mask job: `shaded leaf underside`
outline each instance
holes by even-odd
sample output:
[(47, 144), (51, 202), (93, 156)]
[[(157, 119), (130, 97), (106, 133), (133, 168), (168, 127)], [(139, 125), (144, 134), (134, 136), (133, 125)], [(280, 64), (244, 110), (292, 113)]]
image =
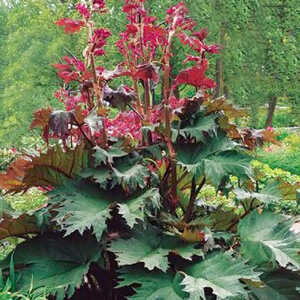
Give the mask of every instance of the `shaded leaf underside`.
[[(65, 294), (70, 298), (74, 292), (82, 283), (83, 277), (88, 271), (91, 262), (97, 261), (101, 253), (99, 246), (94, 238), (81, 237), (77, 235), (66, 238), (62, 238), (54, 235), (43, 235), (18, 245), (14, 253), (14, 262), (19, 278), (17, 285), (18, 289), (23, 290), (28, 290), (32, 287), (33, 290), (40, 288), (46, 288), (47, 292), (57, 296), (57, 300), (63, 300)], [(0, 264), (4, 268), (9, 266), (10, 257)]]

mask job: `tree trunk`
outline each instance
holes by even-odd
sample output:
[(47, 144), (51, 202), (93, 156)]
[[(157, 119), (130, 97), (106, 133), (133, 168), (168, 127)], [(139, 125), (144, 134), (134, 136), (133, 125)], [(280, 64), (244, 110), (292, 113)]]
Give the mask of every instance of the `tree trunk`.
[(269, 101), (268, 104), (268, 108), (267, 117), (265, 125), (265, 128), (270, 127), (272, 127), (273, 119), (274, 114), (277, 102), (277, 98), (276, 96), (272, 96)]
[[(216, 61), (216, 87), (215, 91), (214, 96), (217, 97), (223, 96), (225, 92), (224, 75), (224, 60), (223, 55), (224, 54), (220, 53)], [(222, 23), (221, 26), (220, 31), (220, 35), (219, 42), (220, 40), (220, 45), (225, 46), (225, 23)]]
[(224, 95), (224, 86), (223, 69), (223, 58), (221, 57), (219, 57), (216, 62), (216, 84), (215, 97), (219, 97), (223, 95)]

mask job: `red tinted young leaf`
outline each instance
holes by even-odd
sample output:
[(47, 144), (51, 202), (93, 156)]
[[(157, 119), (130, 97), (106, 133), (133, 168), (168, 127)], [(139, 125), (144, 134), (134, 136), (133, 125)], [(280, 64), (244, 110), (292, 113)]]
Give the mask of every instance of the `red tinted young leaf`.
[(268, 128), (267, 129), (263, 131), (262, 136), (263, 134), (263, 139), (265, 142), (269, 142), (277, 145), (280, 146), (281, 144), (276, 138), (276, 134), (275, 130)]
[(10, 237), (17, 236), (21, 236), (27, 234), (37, 233), (40, 231), (36, 224), (36, 218), (33, 216), (31, 216), (24, 214), (15, 219), (9, 216), (6, 216), (2, 217), (2, 220), (0, 224), (0, 240)]
[(65, 28), (65, 33), (76, 33), (74, 32), (80, 31), (81, 27), (85, 25), (83, 21), (70, 19), (71, 18), (64, 18), (59, 20), (58, 21), (54, 23), (57, 24), (57, 25)]
[(81, 169), (87, 167), (87, 153), (85, 149), (85, 144), (81, 143), (74, 149), (69, 149), (65, 150), (59, 145), (49, 148), (46, 153), (41, 153), (31, 156), (25, 155), (16, 159), (7, 170), (6, 173), (0, 174), (0, 188), (5, 190), (10, 193), (25, 191), (31, 187), (50, 186), (48, 185), (55, 186), (63, 183), (66, 178), (71, 178), (76, 174), (78, 174)]
[(22, 180), (28, 170), (33, 167), (31, 159), (28, 157), (24, 156), (16, 159), (9, 167), (5, 173), (0, 174), (0, 188), (3, 189), (10, 191), (10, 190), (14, 191), (18, 191), (22, 190), (25, 186)]
[(222, 98), (212, 99), (214, 100), (207, 101), (204, 103), (206, 106), (206, 115), (210, 114), (214, 112), (223, 112), (224, 114), (230, 118), (237, 118), (245, 116), (247, 116), (247, 114), (244, 110), (240, 110), (236, 108), (230, 103), (229, 104), (223, 96)]
[(64, 140), (70, 135), (70, 131), (72, 123), (73, 123), (74, 119), (73, 113), (69, 111), (55, 111), (51, 113), (49, 120), (49, 128), (53, 133), (56, 137)]
[(238, 140), (242, 138), (241, 132), (240, 131), (238, 127), (234, 124), (230, 122), (228, 116), (224, 115), (219, 120), (219, 124), (222, 130), (223, 130), (226, 132), (227, 136), (233, 139), (238, 139)]
[(35, 127), (40, 127), (43, 129), (48, 125), (51, 113), (53, 112), (53, 109), (50, 107), (46, 108), (44, 108), (37, 110), (34, 114), (34, 119), (31, 124), (30, 127), (30, 129), (37, 128)]
[(208, 45), (210, 46), (205, 46), (206, 51), (209, 53), (216, 54), (220, 53), (221, 46), (219, 45)]
[(84, 63), (75, 57), (71, 58), (67, 56), (66, 56), (62, 59), (68, 64), (53, 64), (53, 66), (57, 69), (58, 73), (57, 73), (59, 77), (63, 79), (67, 85), (70, 81), (76, 80), (75, 81), (79, 80), (79, 72), (83, 73), (82, 74), (82, 79), (86, 79), (90, 78), (90, 74), (89, 73), (86, 69)]
[(196, 66), (186, 69), (180, 72), (175, 79), (173, 84), (173, 88), (174, 88), (179, 85), (183, 84), (187, 84), (204, 89), (210, 89), (215, 87), (216, 85), (214, 81), (206, 77), (205, 78), (205, 73), (208, 67), (208, 62), (204, 59), (201, 63)]
[(254, 130), (256, 129), (251, 130), (248, 128), (244, 128), (241, 132), (241, 139), (245, 146), (246, 146), (251, 150), (252, 150), (257, 146), (262, 146), (265, 142), (269, 142), (277, 145), (281, 145), (281, 143), (276, 139), (276, 135), (274, 131), (272, 130)]

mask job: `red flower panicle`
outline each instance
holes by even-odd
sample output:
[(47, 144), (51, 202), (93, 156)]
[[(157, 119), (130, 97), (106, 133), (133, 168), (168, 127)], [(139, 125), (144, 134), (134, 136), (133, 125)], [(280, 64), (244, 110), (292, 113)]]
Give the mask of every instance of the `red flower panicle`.
[(88, 20), (90, 17), (90, 13), (88, 8), (85, 4), (79, 3), (78, 3), (76, 7), (80, 14)]
[(106, 44), (106, 40), (111, 34), (109, 30), (102, 28), (100, 29), (95, 29), (94, 34), (92, 38), (92, 42), (94, 45), (93, 49), (94, 51), (94, 55), (96, 56), (100, 56), (105, 54), (103, 48)]
[(92, 3), (93, 8), (97, 10), (102, 9), (105, 7), (105, 1), (103, 0), (93, 0)]

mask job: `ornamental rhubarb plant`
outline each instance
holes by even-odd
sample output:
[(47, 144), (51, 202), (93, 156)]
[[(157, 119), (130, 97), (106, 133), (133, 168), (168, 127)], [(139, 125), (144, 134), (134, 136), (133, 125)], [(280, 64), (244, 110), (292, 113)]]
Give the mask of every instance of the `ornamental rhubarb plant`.
[[(106, 69), (102, 63), (110, 57), (105, 47), (112, 33), (105, 28), (97, 28), (94, 17), (107, 12), (104, 0), (78, 2), (78, 19), (61, 19), (56, 22), (70, 35), (82, 30), (86, 35), (87, 46), (83, 51), (83, 57), (65, 56), (61, 62), (53, 65), (64, 85), (54, 94), (65, 106), (65, 110), (57, 111), (48, 106), (35, 112), (31, 128), (41, 128), (47, 151), (36, 150), (20, 154), (4, 173), (0, 173), (0, 188), (10, 194), (24, 192), (33, 187), (41, 187), (47, 194), (47, 204), (27, 214), (14, 212), (9, 207), (2, 205), (0, 239), (15, 236), (23, 239), (13, 253), (1, 263), (3, 276), (9, 276), (13, 260), (16, 282), (13, 288), (20, 291), (48, 292), (49, 299), (108, 299), (203, 299), (300, 299), (300, 237), (290, 229), (294, 220), (269, 210), (270, 203), (283, 201), (287, 191), (291, 200), (297, 188), (276, 181), (260, 189), (256, 184), (250, 164), (251, 150), (265, 142), (277, 142), (273, 131), (256, 131), (238, 128), (232, 121), (244, 114), (222, 98), (213, 98), (214, 81), (206, 75), (210, 55), (218, 54), (220, 46), (206, 44), (207, 29), (199, 30), (196, 23), (190, 18), (185, 3), (181, 2), (167, 10), (165, 20), (160, 20), (147, 14), (145, 0), (125, 0), (123, 10), (128, 22), (115, 45), (123, 58), (113, 70)], [(208, 184), (213, 185), (219, 195), (235, 195), (230, 203), (213, 206), (200, 199), (201, 190)], [(187, 53), (180, 72), (171, 76), (172, 60), (177, 58), (172, 46), (177, 39)], [(190, 97), (180, 97), (179, 89), (187, 86), (192, 93)], [(161, 98), (157, 99), (156, 89), (161, 90)]]

